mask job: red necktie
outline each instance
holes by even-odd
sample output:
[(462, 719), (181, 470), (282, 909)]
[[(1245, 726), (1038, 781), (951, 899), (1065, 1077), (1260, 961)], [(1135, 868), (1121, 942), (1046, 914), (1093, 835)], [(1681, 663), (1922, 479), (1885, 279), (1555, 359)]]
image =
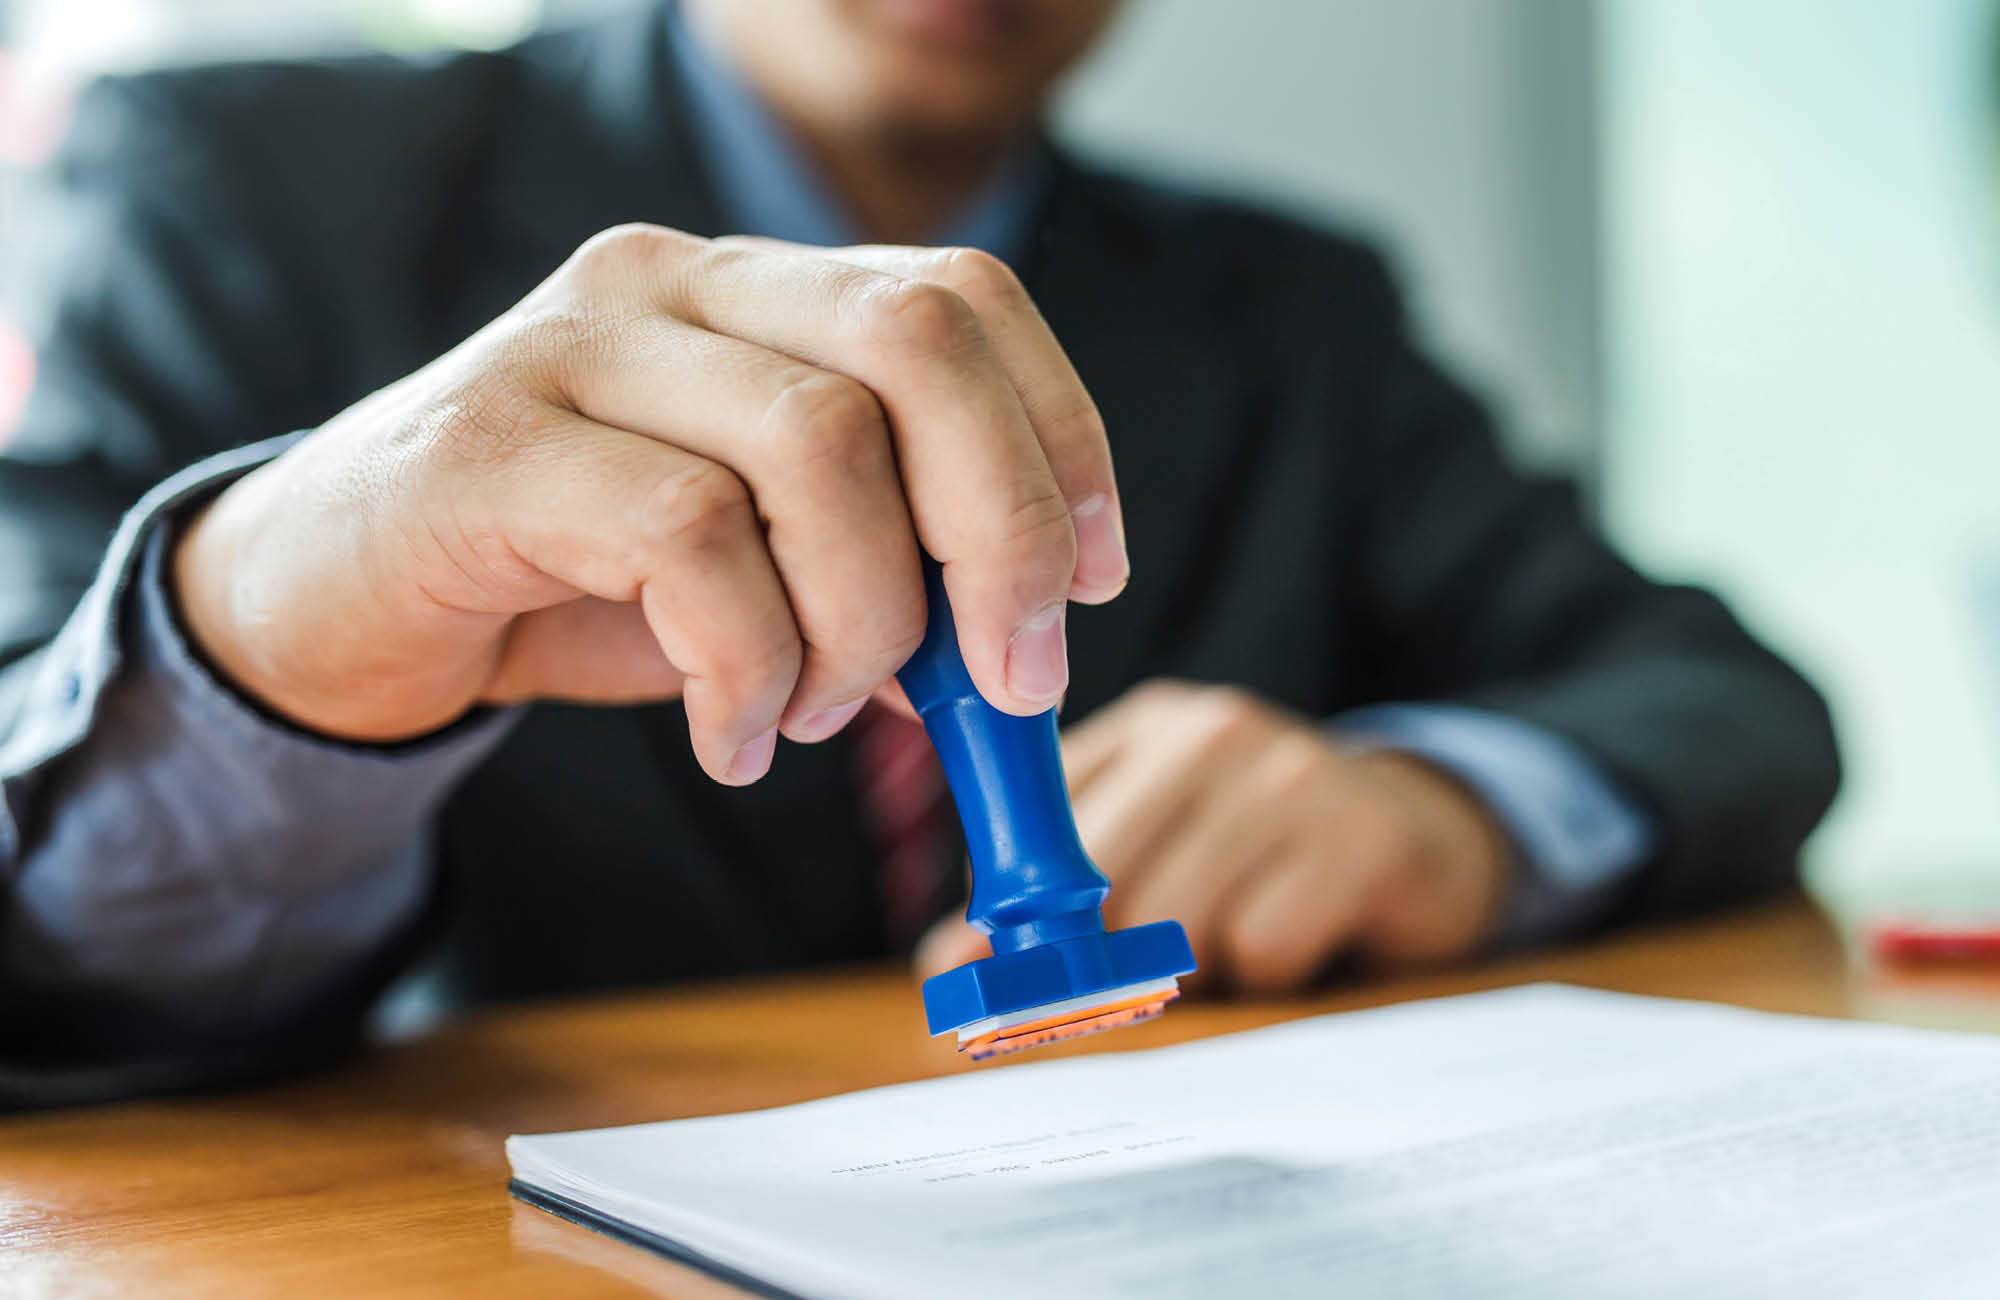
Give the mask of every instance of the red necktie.
[(885, 932), (893, 948), (906, 948), (916, 940), (934, 916), (939, 903), (950, 830), (951, 798), (934, 750), (921, 723), (871, 701), (856, 718), (854, 745), (864, 812), (880, 853), (879, 887), (884, 907)]

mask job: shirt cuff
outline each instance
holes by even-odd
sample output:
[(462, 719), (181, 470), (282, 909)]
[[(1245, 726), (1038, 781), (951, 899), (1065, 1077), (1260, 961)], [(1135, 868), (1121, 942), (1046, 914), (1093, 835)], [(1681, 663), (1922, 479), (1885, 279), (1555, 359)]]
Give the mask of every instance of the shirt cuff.
[(94, 585), (45, 656), (0, 766), (9, 805), (35, 814), (10, 821), (35, 828), (33, 838), (0, 857), (14, 868), (11, 906), (5, 918), (7, 964), (16, 977), (57, 986), (85, 985), (123, 990), (193, 1020), (226, 1023), (273, 1015), (334, 983), (415, 917), (428, 892), (431, 871), (420, 841), (426, 818), (460, 778), (501, 740), (515, 714), (484, 711), (428, 739), (387, 748), (337, 742), (272, 721), (207, 670), (183, 635), (166, 588), (165, 564), (174, 523), (220, 487), (284, 448), (282, 440), (210, 460), (149, 495), (124, 521)]
[(1611, 902), (1619, 886), (1652, 855), (1658, 833), (1650, 818), (1597, 766), (1565, 739), (1538, 726), (1487, 710), (1447, 704), (1388, 704), (1352, 711), (1335, 719), (1332, 726), (1345, 745), (1396, 750), (1433, 763), (1456, 778), (1481, 799), (1510, 835), (1518, 867), (1497, 937), (1501, 947), (1522, 946), (1554, 938), (1588, 924)]
[(280, 454), (302, 435), (291, 434), (236, 448), (188, 466), (151, 489), (121, 518), (92, 582), (55, 638), (32, 656), (32, 675), (21, 706), (0, 747), (0, 867), (19, 860), (22, 850), (23, 801), (35, 786), (34, 774), (77, 746), (92, 729), (106, 686), (121, 669), (125, 652), (119, 636), (119, 616), (153, 525), (192, 503), (207, 499), (239, 477)]

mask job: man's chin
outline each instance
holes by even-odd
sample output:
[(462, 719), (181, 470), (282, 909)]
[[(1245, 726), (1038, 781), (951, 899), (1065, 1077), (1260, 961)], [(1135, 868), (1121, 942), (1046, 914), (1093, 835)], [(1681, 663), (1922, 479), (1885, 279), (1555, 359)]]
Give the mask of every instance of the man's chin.
[(1023, 98), (1019, 84), (970, 69), (961, 74), (929, 66), (920, 72), (903, 69), (870, 78), (857, 124), (864, 125), (868, 137), (917, 155), (963, 156), (968, 149), (1013, 135), (1034, 118), (1034, 97)]
[(928, 49), (969, 58), (989, 59), (1004, 55), (1027, 35), (1029, 15), (1018, 0), (871, 0), (867, 8), (878, 24), (903, 40)]
[(965, 172), (969, 166), (986, 167), (1011, 150), (1020, 129), (1010, 118), (1003, 124), (995, 121), (993, 116), (969, 113), (957, 118), (928, 107), (921, 111), (906, 109), (882, 114), (868, 121), (865, 136), (875, 157), (894, 164), (902, 172), (922, 171), (937, 175), (953, 175)]

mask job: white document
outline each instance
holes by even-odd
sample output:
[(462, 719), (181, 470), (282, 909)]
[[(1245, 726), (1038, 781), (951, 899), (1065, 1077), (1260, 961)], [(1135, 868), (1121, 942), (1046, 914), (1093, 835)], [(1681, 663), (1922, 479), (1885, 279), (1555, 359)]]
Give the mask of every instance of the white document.
[(1767, 1014), (1543, 985), (1326, 1017), (1162, 1049), (994, 1069), (748, 1114), (508, 1140), (518, 1192), (563, 1212), (804, 1297), (1307, 1297), (1658, 1298), (2000, 1297), (2000, 1040)]

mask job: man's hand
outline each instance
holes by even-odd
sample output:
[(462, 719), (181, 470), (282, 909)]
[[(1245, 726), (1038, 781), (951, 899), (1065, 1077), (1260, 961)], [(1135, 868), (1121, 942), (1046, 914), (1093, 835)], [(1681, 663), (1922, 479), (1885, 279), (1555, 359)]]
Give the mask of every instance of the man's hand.
[[(1293, 989), (1307, 982), (1335, 955), (1350, 948), (1388, 965), (1431, 964), (1467, 954), (1491, 933), (1506, 882), (1506, 838), (1480, 803), (1457, 783), (1423, 761), (1385, 751), (1349, 755), (1314, 722), (1292, 716), (1239, 690), (1162, 680), (1143, 685), (1064, 735), (1065, 760), (1083, 843), (1112, 883), (1106, 925), (1121, 927), (1169, 918), (1183, 922), (1205, 976), (1262, 994)], [(986, 954), (986, 942), (955, 917), (937, 926), (919, 949), (918, 963), (926, 975)]]
[(989, 701), (1017, 714), (1049, 708), (1067, 685), (1064, 602), (1109, 600), (1128, 575), (1118, 500), (1100, 416), (1027, 296), (1003, 263), (976, 251), (866, 247), (828, 252), (759, 240), (711, 240), (636, 225), (598, 235), (515, 308), (435, 363), (360, 402), (219, 496), (175, 549), (173, 581), (186, 625), (213, 664), (279, 714), (327, 734), (374, 741), (410, 737), (448, 723), (474, 704), (550, 696), (610, 702), (682, 695), (699, 761), (714, 779), (740, 785), (766, 771), (778, 731), (803, 742), (834, 734), (912, 653), (926, 624), (919, 546), (942, 562), (970, 675)]

